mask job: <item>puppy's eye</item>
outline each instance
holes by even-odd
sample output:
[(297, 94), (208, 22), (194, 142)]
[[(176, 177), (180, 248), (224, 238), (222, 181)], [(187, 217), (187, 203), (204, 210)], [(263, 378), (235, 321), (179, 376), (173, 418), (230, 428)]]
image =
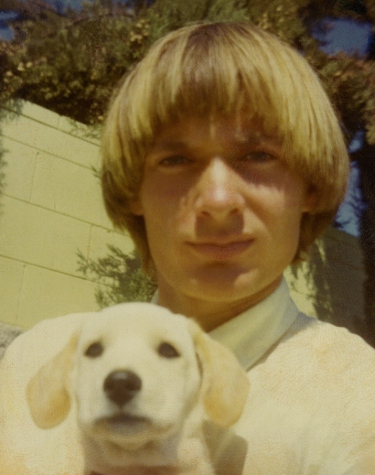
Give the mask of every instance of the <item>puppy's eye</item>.
[(160, 356), (167, 358), (176, 358), (180, 356), (179, 352), (170, 344), (165, 342), (164, 342), (162, 343), (161, 343), (158, 349), (158, 352)]
[(94, 342), (87, 348), (85, 352), (85, 356), (92, 358), (100, 357), (104, 350), (103, 345), (99, 342)]

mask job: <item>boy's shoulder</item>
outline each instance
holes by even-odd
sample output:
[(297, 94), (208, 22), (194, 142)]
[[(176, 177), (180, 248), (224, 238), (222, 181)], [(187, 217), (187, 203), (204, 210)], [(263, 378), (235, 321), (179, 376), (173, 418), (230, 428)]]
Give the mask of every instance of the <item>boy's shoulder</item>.
[(374, 377), (373, 381), (375, 386), (375, 350), (359, 336), (342, 327), (318, 320), (317, 318), (310, 317), (300, 312), (297, 318), (275, 348), (269, 357), (278, 359), (281, 364), (282, 360), (288, 365), (308, 371), (318, 370), (323, 374), (331, 374), (340, 371), (348, 376), (351, 372), (358, 377), (362, 375), (367, 379), (370, 372)]
[(340, 364), (345, 364), (358, 363), (360, 359), (375, 363), (375, 350), (358, 335), (351, 332), (346, 328), (337, 326), (306, 315), (300, 312), (297, 318), (280, 343), (289, 345), (296, 350), (304, 351), (313, 358), (318, 360), (327, 358), (333, 362), (336, 361)]
[(357, 404), (356, 397), (375, 411), (375, 350), (360, 337), (343, 328), (312, 318), (300, 313), (288, 331), (261, 362), (254, 369), (253, 377), (261, 379), (263, 385), (274, 385), (275, 393), (289, 393), (294, 390), (298, 397), (311, 402), (315, 399), (320, 405), (324, 400), (326, 405), (340, 405), (349, 407)]
[[(251, 387), (248, 404), (242, 419), (238, 425), (238, 433), (249, 442), (248, 463), (253, 467), (261, 467), (257, 473), (267, 473), (312, 474), (311, 467), (320, 467), (320, 474), (372, 473), (361, 467), (365, 464), (375, 464), (375, 351), (360, 338), (347, 330), (300, 314), (289, 330), (261, 361), (248, 372)], [(272, 446), (277, 467), (264, 468), (264, 460), (257, 456)], [(362, 465), (357, 469), (357, 463)]]

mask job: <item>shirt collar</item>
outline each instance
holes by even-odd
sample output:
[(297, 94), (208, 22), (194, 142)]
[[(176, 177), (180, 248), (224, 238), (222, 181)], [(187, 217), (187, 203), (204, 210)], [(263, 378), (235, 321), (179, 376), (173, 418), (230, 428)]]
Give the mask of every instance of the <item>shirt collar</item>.
[(257, 363), (274, 344), (285, 334), (297, 317), (299, 312), (289, 294), (289, 288), (284, 278), (276, 290), (269, 296), (258, 304), (254, 306), (210, 332), (210, 336), (231, 349), (236, 355), (243, 367), (248, 370)]
[[(242, 366), (247, 370), (254, 366), (281, 337), (285, 334), (297, 317), (299, 312), (289, 294), (289, 289), (284, 277), (277, 289), (269, 296), (258, 304), (254, 306), (211, 331), (210, 336), (217, 341), (225, 345), (235, 353)], [(156, 292), (152, 300), (154, 304), (158, 304), (158, 292)]]

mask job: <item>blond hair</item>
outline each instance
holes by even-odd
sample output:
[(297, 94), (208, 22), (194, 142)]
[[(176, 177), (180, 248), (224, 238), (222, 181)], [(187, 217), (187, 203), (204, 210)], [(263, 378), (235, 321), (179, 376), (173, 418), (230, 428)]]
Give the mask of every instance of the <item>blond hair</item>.
[(331, 222), (345, 194), (349, 168), (347, 150), (337, 118), (328, 98), (316, 75), (301, 54), (274, 36), (253, 25), (237, 22), (198, 24), (181, 28), (168, 34), (153, 45), (147, 54), (125, 78), (114, 97), (108, 112), (102, 140), (102, 190), (107, 211), (115, 226), (128, 230), (141, 254), (145, 268), (151, 269), (152, 264), (143, 217), (132, 214), (129, 205), (137, 196), (142, 179), (143, 165), (145, 154), (162, 127), (189, 115), (207, 116), (211, 114), (232, 113), (243, 111), (250, 117), (260, 119), (265, 130), (276, 135), (283, 145), (283, 155), (289, 167), (305, 180), (308, 188), (316, 193), (316, 206), (313, 214), (304, 214), (301, 223), (300, 243), (295, 259), (300, 259), (312, 243)]

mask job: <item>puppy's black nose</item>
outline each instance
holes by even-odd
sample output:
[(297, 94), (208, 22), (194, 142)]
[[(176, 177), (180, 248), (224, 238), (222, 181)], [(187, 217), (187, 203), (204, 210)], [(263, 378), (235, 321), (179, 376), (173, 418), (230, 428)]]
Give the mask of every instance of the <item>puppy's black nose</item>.
[(142, 382), (138, 375), (130, 371), (118, 370), (109, 374), (106, 378), (103, 385), (105, 393), (110, 400), (120, 406), (122, 406), (131, 400), (140, 390), (142, 386)]

